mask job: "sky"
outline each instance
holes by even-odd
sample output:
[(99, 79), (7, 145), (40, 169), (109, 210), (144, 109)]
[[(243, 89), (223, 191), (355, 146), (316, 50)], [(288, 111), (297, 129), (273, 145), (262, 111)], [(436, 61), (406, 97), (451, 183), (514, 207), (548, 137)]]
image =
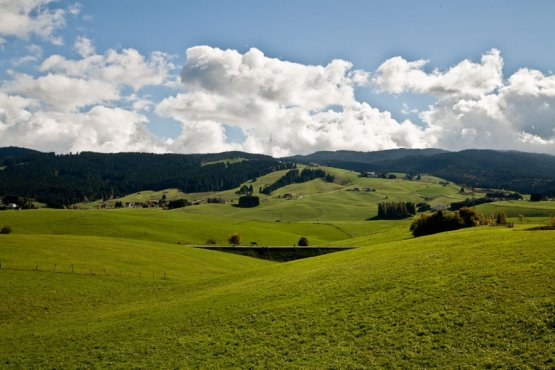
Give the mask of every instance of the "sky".
[(555, 154), (555, 50), (551, 45), (555, 34), (555, 1), (359, 1), (301, 0), (261, 1), (182, 1), (102, 0), (78, 1), (32, 0), (0, 0), (0, 146), (18, 146), (59, 153), (88, 151), (109, 152), (141, 151), (146, 152), (204, 153), (237, 150), (281, 156), (311, 153), (320, 150), (350, 150), (369, 151), (398, 148), (487, 149), (528, 151)]

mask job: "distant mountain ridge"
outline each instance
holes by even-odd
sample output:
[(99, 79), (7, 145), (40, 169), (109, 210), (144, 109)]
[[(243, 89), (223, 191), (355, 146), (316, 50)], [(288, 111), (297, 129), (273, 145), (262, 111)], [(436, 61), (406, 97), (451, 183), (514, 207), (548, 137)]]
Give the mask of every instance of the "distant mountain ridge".
[[(171, 188), (178, 188), (185, 192), (205, 192), (225, 190), (236, 187), (249, 180), (280, 169), (287, 169), (289, 165), (266, 155), (235, 152), (208, 154), (163, 154), (141, 153), (104, 153), (84, 152), (77, 154), (65, 154), (43, 153), (20, 148), (0, 148), (0, 196), (16, 196), (36, 199), (53, 207), (61, 207), (86, 200), (107, 199), (145, 190), (161, 190)], [(239, 163), (227, 164), (223, 159), (243, 158)]]
[(426, 149), (409, 149), (402, 148), (398, 149), (394, 149), (369, 152), (364, 152), (343, 150), (335, 151), (320, 151), (307, 155), (299, 155), (288, 157), (286, 159), (298, 161), (302, 163), (307, 163), (312, 162), (327, 165), (340, 162), (353, 163), (362, 163), (366, 164), (379, 162), (389, 160), (395, 160), (411, 156), (421, 156), (425, 157), (443, 153), (449, 153), (445, 150), (432, 148)]
[(312, 162), (357, 171), (403, 172), (416, 174), (425, 173), (441, 177), (458, 184), (475, 187), (502, 188), (527, 193), (539, 192), (551, 196), (555, 195), (555, 156), (544, 154), (520, 152), (470, 149), (457, 152), (450, 152), (438, 149), (398, 149), (378, 152), (318, 152), (305, 156), (299, 156), (289, 157), (303, 163)]
[[(99, 153), (89, 152), (59, 155), (14, 147), (0, 148), (0, 196), (17, 196), (34, 198), (56, 208), (85, 200), (116, 197), (144, 190), (161, 190), (169, 188), (178, 188), (185, 192), (205, 192), (226, 190), (236, 187), (249, 180), (277, 170), (291, 168), (294, 162), (303, 163), (313, 163), (357, 171), (398, 172), (435, 175), (463, 186), (512, 190), (524, 193), (540, 193), (555, 197), (555, 155), (489, 150), (465, 150), (458, 152), (450, 152), (439, 149), (400, 149), (372, 152), (340, 151), (334, 152), (327, 151), (276, 159), (266, 155), (237, 152), (206, 154)], [(224, 160), (238, 158), (245, 160), (228, 162)]]

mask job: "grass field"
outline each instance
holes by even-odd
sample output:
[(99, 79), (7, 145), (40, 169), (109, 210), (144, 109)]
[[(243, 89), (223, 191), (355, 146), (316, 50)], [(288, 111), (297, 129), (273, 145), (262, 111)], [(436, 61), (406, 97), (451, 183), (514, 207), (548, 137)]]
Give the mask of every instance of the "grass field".
[[(137, 274), (107, 275), (0, 270), (0, 283), (5, 294), (0, 304), (0, 362), (5, 368), (74, 367), (111, 367), (256, 368), (475, 367), (550, 368), (555, 360), (555, 251), (552, 231), (534, 232), (503, 228), (484, 227), (407, 240), (378, 244), (353, 250), (282, 264), (274, 264), (233, 255), (148, 242), (141, 244), (123, 242), (113, 249), (102, 250), (102, 240), (92, 239), (76, 243), (69, 238), (47, 240), (43, 247), (51, 251), (40, 257), (40, 244), (34, 236), (2, 235), (2, 251), (9, 239), (10, 260), (23, 262), (37, 258), (87, 263), (89, 255), (107, 258), (114, 268), (170, 270), (191, 269), (199, 260), (204, 263), (191, 273), (196, 278), (178, 277), (166, 279)], [(139, 257), (128, 262), (126, 256), (139, 252), (146, 260)]]
[[(481, 227), (414, 239), (409, 232), (410, 219), (397, 221), (371, 220), (382, 200), (426, 201), (437, 206), (466, 198), (455, 184), (441, 185), (441, 179), (426, 176), (418, 181), (361, 178), (354, 172), (325, 168), (336, 176), (334, 184), (317, 180), (283, 187), (269, 196), (261, 195), (261, 206), (248, 210), (228, 204), (205, 204), (168, 211), (160, 209), (123, 209), (37, 210), (0, 212), (0, 226), (9, 225), (14, 232), (0, 236), (0, 368), (365, 368), (374, 367), (397, 368), (553, 368), (555, 364), (555, 231), (526, 231), (529, 227), (545, 224), (555, 212), (555, 202), (496, 202), (477, 207), (487, 215), (506, 211), (515, 228)], [(212, 239), (225, 246), (229, 235), (239, 231), (245, 244), (292, 246), (304, 235), (312, 245), (357, 246), (361, 248), (285, 263), (275, 263), (237, 255), (188, 247)], [(189, 200), (215, 196), (236, 202), (235, 188), (221, 193), (186, 194), (170, 189), (159, 192), (144, 191), (120, 199), (132, 202), (186, 196)], [(252, 184), (255, 189), (276, 181), (286, 170), (258, 178)], [(80, 204), (88, 208), (97, 203)]]

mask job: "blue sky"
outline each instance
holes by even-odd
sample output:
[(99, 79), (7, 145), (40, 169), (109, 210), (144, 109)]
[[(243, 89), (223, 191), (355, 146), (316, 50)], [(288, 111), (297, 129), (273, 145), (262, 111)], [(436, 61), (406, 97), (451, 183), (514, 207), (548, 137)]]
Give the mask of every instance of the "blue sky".
[[(27, 0), (15, 1), (22, 6), (14, 10), (13, 1), (0, 0), (5, 14), (16, 13), (32, 20), (44, 13), (64, 19), (50, 27), (28, 25), (28, 32), (17, 27), (1, 26), (0, 76), (4, 103), (17, 97), (33, 100), (34, 104), (18, 107), (37, 116), (36, 121), (24, 127), (19, 117), (3, 117), (5, 135), (0, 145), (20, 144), (34, 143), (31, 134), (26, 142), (13, 134), (44, 125), (45, 120), (61, 120), (52, 135), (76, 131), (57, 148), (55, 138), (41, 144), (37, 148), (59, 151), (71, 149), (179, 151), (195, 151), (241, 149), (277, 155), (324, 149), (374, 150), (395, 147), (439, 146), (454, 150), (477, 146), (554, 153), (555, 123), (549, 119), (554, 103), (551, 89), (555, 52), (549, 42), (555, 34), (555, 3), (551, 1), (304, 1), (112, 1), (102, 0), (73, 2), (44, 0), (40, 7), (26, 6)], [(76, 53), (76, 38), (88, 39), (96, 54), (107, 58), (107, 53), (133, 49), (148, 63), (154, 51), (162, 53), (169, 66), (161, 67), (160, 76), (130, 87), (129, 79), (122, 79), (113, 98), (61, 103), (55, 107), (51, 101), (37, 92), (41, 77), (52, 74), (60, 78), (68, 70), (39, 68), (52, 54), (74, 61), (91, 57)], [(293, 62), (307, 67), (306, 71), (291, 71), (286, 64), (275, 64), (275, 70), (286, 80), (291, 72), (298, 79), (315, 80), (310, 66), (326, 66), (337, 58), (351, 63), (332, 98), (304, 103), (302, 92), (281, 85), (269, 86), (274, 80), (251, 73), (237, 77), (245, 79), (237, 88), (257, 82), (265, 85), (231, 92), (235, 101), (220, 101), (231, 91), (225, 86), (206, 85), (206, 76), (195, 76), (195, 81), (178, 78), (184, 65), (196, 72), (207, 71), (206, 61), (228, 65), (224, 59), (245, 55), (252, 48), (261, 51), (267, 61)], [(115, 108), (127, 109), (129, 122), (117, 134), (136, 137), (119, 143), (90, 140), (83, 144), (78, 128), (68, 127), (64, 120), (90, 121), (91, 109), (103, 107), (107, 118)], [(231, 104), (244, 105), (253, 103), (252, 110), (266, 113), (245, 120)], [(84, 77), (71, 75), (70, 83), (102, 81), (90, 69)], [(255, 95), (260, 91), (280, 88), (281, 101)], [(272, 127), (279, 128), (294, 135), (283, 141), (269, 133)], [(186, 57), (186, 51), (197, 46), (207, 46), (193, 62)], [(513, 133), (506, 134), (507, 113), (514, 110), (523, 116), (508, 123)], [(500, 56), (487, 65), (481, 58), (494, 49)], [(313, 97), (316, 87), (306, 81), (298, 87)], [(209, 114), (206, 106), (198, 107), (207, 100), (220, 102), (212, 106), (219, 114)], [(149, 100), (148, 108), (130, 108), (130, 101)], [(366, 82), (354, 81), (354, 71), (366, 73)], [(216, 51), (235, 50), (237, 55), (218, 56)], [(337, 116), (323, 114), (332, 107), (340, 106)], [(362, 124), (363, 128), (354, 139), (347, 134)], [(523, 88), (534, 82), (540, 93)], [(355, 96), (350, 100), (345, 97), (350, 88)], [(321, 71), (323, 79), (331, 79), (330, 74)], [(473, 81), (463, 89), (460, 81)], [(359, 138), (367, 134), (368, 145)], [(292, 100), (299, 109), (290, 110)], [(421, 60), (428, 62), (417, 65), (409, 64)], [(110, 62), (104, 60), (103, 67), (110, 68)], [(282, 98), (285, 93), (296, 98)]]

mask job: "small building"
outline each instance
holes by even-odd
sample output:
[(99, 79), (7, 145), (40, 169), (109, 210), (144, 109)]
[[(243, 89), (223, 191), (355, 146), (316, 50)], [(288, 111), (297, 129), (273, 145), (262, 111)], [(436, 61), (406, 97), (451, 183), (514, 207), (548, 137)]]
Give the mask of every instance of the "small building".
[(19, 209), (19, 206), (15, 203), (8, 203), (6, 207), (8, 209)]
[(369, 171), (365, 173), (366, 177), (369, 178), (377, 178), (378, 176), (376, 172), (372, 171)]

